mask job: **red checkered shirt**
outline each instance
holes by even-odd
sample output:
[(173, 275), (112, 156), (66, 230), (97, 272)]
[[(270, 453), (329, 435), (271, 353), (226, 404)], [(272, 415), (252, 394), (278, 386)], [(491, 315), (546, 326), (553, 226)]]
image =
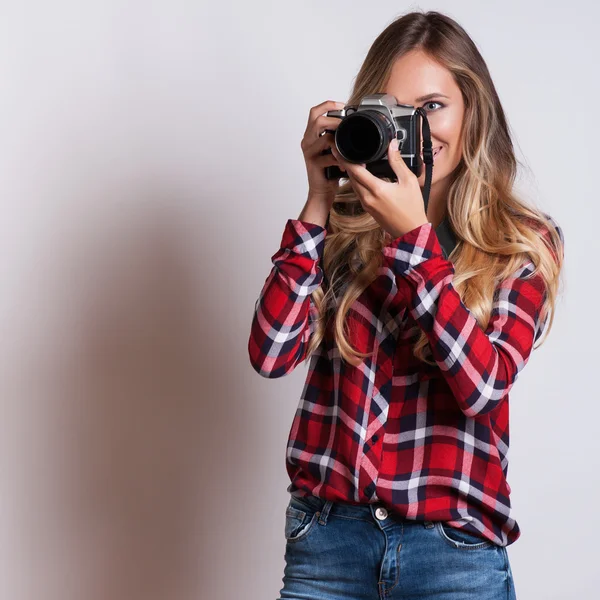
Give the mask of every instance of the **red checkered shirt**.
[[(342, 361), (330, 331), (309, 360), (306, 382), (289, 433), (285, 465), (291, 482), (287, 491), (296, 496), (314, 495), (327, 500), (364, 504), (378, 502), (405, 519), (442, 521), (505, 547), (520, 538), (520, 528), (510, 514), (510, 487), (507, 481), (509, 438), (509, 393), (549, 320), (538, 318), (546, 293), (540, 274), (528, 279), (534, 264), (526, 260), (513, 275), (496, 287), (491, 318), (484, 332), (453, 287), (454, 265), (444, 257), (433, 224), (426, 223), (389, 242), (383, 249), (383, 262), (376, 279), (353, 304), (347, 317), (351, 344), (361, 352), (374, 352), (356, 367)], [(320, 265), (327, 229), (316, 224), (289, 218), (285, 227), (280, 248), (271, 258), (273, 266), (256, 302), (248, 346), (251, 365), (262, 377), (275, 378), (290, 373), (305, 357), (317, 314), (311, 294), (322, 283), (323, 273)], [(427, 334), (435, 367), (413, 357), (412, 347), (421, 330)], [(550, 216), (546, 215), (564, 241), (562, 230)]]

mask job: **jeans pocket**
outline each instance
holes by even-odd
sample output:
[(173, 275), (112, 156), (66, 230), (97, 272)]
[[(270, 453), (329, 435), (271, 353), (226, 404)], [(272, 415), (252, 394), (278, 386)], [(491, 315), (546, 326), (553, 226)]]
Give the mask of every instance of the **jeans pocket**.
[(288, 505), (286, 509), (285, 520), (285, 537), (287, 541), (293, 543), (305, 539), (314, 528), (320, 514), (320, 512), (317, 508), (313, 507), (307, 502), (291, 497)]
[(469, 532), (463, 529), (453, 527), (442, 521), (437, 521), (435, 527), (441, 538), (448, 544), (454, 548), (459, 549), (481, 549), (495, 546), (491, 540), (483, 539), (475, 534)]

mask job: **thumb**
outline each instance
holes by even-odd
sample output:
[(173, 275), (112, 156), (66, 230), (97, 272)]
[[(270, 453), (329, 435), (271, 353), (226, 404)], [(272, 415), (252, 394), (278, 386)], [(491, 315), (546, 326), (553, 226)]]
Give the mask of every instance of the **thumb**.
[(405, 175), (408, 168), (398, 149), (398, 139), (393, 139), (390, 143), (388, 149), (388, 160), (393, 170), (397, 176)]

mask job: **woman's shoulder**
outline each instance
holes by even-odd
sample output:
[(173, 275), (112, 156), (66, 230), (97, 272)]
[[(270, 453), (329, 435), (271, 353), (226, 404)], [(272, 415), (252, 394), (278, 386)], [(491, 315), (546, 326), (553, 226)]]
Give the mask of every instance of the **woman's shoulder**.
[(564, 255), (564, 231), (557, 219), (547, 212), (540, 211), (541, 220), (529, 218), (525, 218), (525, 222), (534, 229), (540, 232), (554, 256), (555, 260)]
[(554, 228), (558, 234), (561, 241), (564, 245), (564, 234), (562, 226), (560, 224), (554, 217), (547, 213), (543, 213), (547, 220), (549, 227), (554, 227)]
[(551, 231), (553, 229), (555, 230), (563, 246), (564, 246), (564, 231), (557, 219), (547, 212), (540, 211), (543, 221), (541, 224), (539, 220), (529, 218), (525, 218), (525, 223), (531, 227), (541, 232), (549, 243), (552, 244)]

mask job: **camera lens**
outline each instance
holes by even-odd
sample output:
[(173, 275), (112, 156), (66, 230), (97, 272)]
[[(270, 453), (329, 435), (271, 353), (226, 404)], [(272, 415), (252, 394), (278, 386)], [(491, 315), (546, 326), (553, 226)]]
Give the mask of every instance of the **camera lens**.
[(335, 137), (338, 149), (345, 160), (355, 163), (369, 163), (383, 158), (387, 151), (388, 146), (395, 134), (395, 129), (386, 116), (378, 111), (365, 110), (352, 113), (343, 119), (337, 127)]

